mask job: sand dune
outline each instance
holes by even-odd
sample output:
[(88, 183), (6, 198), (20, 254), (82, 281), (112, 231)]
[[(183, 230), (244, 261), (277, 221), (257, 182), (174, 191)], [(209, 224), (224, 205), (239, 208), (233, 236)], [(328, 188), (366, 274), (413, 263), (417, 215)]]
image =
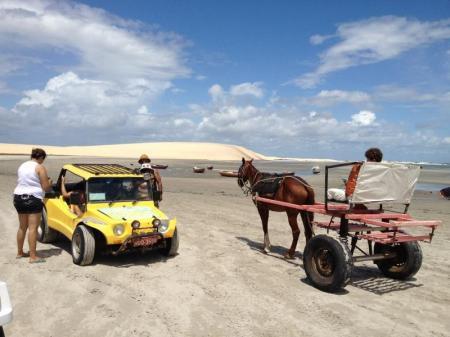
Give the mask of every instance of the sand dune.
[(214, 160), (238, 160), (243, 157), (248, 158), (267, 160), (275, 159), (275, 157), (268, 157), (240, 146), (227, 144), (211, 143), (185, 142), (160, 142), (156, 143), (145, 143), (123, 144), (88, 146), (56, 146), (36, 145), (12, 144), (0, 143), (0, 154), (30, 154), (32, 147), (41, 147), (50, 155), (90, 156), (103, 157), (128, 158), (134, 158), (138, 157), (143, 153), (147, 153), (151, 158), (158, 159), (191, 159)]

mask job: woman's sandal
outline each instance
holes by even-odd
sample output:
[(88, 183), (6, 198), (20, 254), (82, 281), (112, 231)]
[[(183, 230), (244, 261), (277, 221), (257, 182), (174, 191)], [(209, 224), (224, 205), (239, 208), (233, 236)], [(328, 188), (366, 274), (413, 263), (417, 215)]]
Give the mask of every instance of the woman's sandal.
[(47, 261), (43, 258), (36, 258), (38, 259), (30, 260), (29, 263), (43, 263)]

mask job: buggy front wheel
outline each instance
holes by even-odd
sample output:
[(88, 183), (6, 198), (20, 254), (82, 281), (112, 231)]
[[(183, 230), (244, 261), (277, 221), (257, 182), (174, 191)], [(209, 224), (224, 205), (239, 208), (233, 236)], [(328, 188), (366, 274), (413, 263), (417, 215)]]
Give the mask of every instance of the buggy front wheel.
[(350, 280), (353, 264), (350, 251), (345, 244), (327, 235), (316, 235), (308, 241), (303, 254), (303, 262), (306, 274), (311, 283), (318, 289), (329, 292), (335, 292), (345, 287)]
[(177, 229), (175, 229), (174, 233), (172, 237), (172, 238), (165, 239), (165, 246), (162, 250), (162, 253), (167, 256), (173, 256), (177, 255), (179, 244), (179, 235)]
[(95, 255), (95, 238), (92, 229), (84, 225), (78, 225), (72, 237), (72, 252), (73, 262), (78, 265), (88, 265), (92, 263)]
[(374, 250), (374, 254), (385, 254), (394, 253), (395, 257), (388, 259), (375, 261), (375, 262), (380, 270), (385, 276), (395, 279), (404, 280), (410, 278), (418, 272), (422, 263), (422, 252), (420, 246), (415, 240), (411, 242), (403, 242), (390, 245), (375, 243)]

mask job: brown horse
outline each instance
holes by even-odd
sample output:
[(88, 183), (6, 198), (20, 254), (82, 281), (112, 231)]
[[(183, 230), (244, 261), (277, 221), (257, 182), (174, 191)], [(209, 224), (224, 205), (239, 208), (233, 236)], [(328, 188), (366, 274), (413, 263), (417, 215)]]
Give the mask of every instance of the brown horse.
[[(265, 181), (273, 180), (274, 176), (260, 171), (254, 167), (252, 163), (253, 159), (247, 161), (242, 157), (242, 164), (239, 169), (238, 174), (238, 183), (247, 195), (250, 193), (254, 196), (257, 192), (262, 197), (301, 205), (304, 204), (314, 204), (315, 201), (313, 188), (302, 178), (294, 176), (288, 176), (280, 177), (279, 187), (274, 194), (266, 194), (258, 192), (258, 187)], [(300, 232), (297, 220), (298, 215), (300, 212), (305, 232), (305, 237), (307, 241), (311, 238), (313, 234), (312, 227), (313, 213), (260, 202), (256, 202), (257, 209), (261, 218), (264, 235), (264, 252), (267, 253), (270, 249), (270, 242), (268, 232), (268, 225), (269, 211), (286, 212), (291, 229), (293, 238), (291, 246), (284, 256), (287, 258), (294, 258), (296, 248)]]

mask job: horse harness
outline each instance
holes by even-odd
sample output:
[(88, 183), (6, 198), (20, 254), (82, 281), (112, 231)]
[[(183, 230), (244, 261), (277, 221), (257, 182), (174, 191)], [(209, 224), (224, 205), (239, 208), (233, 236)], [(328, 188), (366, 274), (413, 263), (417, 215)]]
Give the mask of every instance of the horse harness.
[(257, 181), (253, 184), (250, 183), (250, 179), (244, 182), (243, 178), (239, 177), (240, 181), (241, 179), (242, 186), (241, 188), (247, 197), (250, 193), (253, 197), (257, 194), (260, 196), (272, 197), (275, 195), (284, 179), (288, 177), (294, 179), (302, 184), (306, 187), (311, 187), (304, 180), (298, 177), (292, 175), (288, 175), (275, 173), (271, 173), (257, 172), (254, 176), (253, 180), (257, 180), (255, 179), (258, 178), (258, 175), (262, 175), (261, 179)]

